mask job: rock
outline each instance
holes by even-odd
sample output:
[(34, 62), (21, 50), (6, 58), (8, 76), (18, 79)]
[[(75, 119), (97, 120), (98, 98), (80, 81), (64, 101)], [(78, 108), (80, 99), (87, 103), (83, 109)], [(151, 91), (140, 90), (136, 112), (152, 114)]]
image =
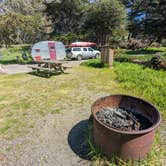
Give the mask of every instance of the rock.
[(0, 64), (0, 74), (7, 74), (7, 70)]
[(141, 115), (137, 115), (133, 110), (131, 111), (120, 108), (103, 108), (102, 110), (96, 113), (96, 115), (99, 121), (100, 121), (109, 127), (112, 127), (120, 130), (127, 131), (138, 131), (149, 127), (150, 125), (151, 127), (151, 122), (149, 122), (146, 118)]

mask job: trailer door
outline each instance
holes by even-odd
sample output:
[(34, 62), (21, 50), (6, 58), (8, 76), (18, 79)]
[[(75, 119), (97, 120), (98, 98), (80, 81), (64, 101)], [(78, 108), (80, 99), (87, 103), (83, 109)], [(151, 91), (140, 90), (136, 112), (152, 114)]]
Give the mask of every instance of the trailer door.
[(50, 55), (50, 59), (52, 60), (56, 60), (56, 55), (55, 42), (48, 42), (49, 51)]

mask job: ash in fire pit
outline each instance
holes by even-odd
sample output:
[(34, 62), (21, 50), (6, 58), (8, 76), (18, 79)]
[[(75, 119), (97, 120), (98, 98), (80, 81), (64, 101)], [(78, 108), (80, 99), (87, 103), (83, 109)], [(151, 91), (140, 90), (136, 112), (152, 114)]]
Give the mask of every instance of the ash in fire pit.
[(110, 127), (124, 131), (137, 131), (146, 129), (152, 126), (152, 123), (146, 118), (140, 114), (136, 113), (137, 112), (127, 110), (122, 108), (103, 108), (102, 110), (96, 113), (97, 119), (109, 127)]

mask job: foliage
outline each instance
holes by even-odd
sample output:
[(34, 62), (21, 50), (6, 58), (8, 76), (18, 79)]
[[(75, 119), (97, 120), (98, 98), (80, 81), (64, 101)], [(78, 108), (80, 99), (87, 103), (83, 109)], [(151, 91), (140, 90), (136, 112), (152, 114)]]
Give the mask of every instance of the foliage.
[(34, 0), (23, 0), (25, 1), (19, 0), (5, 0), (0, 4), (1, 8), (5, 11), (0, 16), (0, 33), (1, 33), (0, 37), (1, 41), (0, 44), (5, 44), (6, 46), (12, 44), (16, 44), (29, 43), (33, 42), (38, 39), (42, 39), (42, 37), (44, 22), (42, 14), (43, 7), (42, 0), (32, 1)]
[(74, 33), (79, 31), (81, 27), (84, 22), (84, 16), (83, 18), (84, 13), (83, 10), (85, 6), (87, 1), (85, 0), (52, 0), (54, 1), (46, 2), (44, 3), (46, 7), (45, 12), (49, 18), (52, 22), (54, 28), (54, 32), (57, 34), (61, 34), (61, 33), (65, 34), (70, 33)]
[(113, 48), (118, 48), (120, 46), (121, 42), (125, 40), (126, 42), (126, 38), (128, 34), (128, 30), (126, 28), (126, 26), (122, 28), (117, 28), (113, 29), (112, 34), (110, 37), (110, 39), (109, 43), (112, 49)]
[(148, 0), (145, 4), (144, 11), (146, 12), (146, 16), (145, 19), (143, 19), (144, 33), (150, 36), (151, 36), (158, 41), (161, 42), (161, 40), (165, 38), (166, 36), (166, 18), (165, 19), (166, 11), (166, 4), (165, 0), (152, 0), (154, 1)]
[(166, 39), (163, 39), (162, 42), (162, 46), (165, 47), (166, 47)]
[(41, 37), (40, 34), (40, 33), (42, 30), (40, 19), (37, 15), (33, 16), (28, 15), (30, 16), (23, 15), (19, 13), (7, 13), (5, 14), (0, 16), (0, 38), (1, 44), (5, 44), (7, 46), (11, 44), (14, 44), (23, 43), (35, 41), (37, 38)]
[(148, 45), (149, 44), (144, 41), (142, 41), (137, 39), (132, 38), (132, 39), (127, 40), (129, 41), (121, 41), (119, 44), (120, 47), (122, 48), (134, 50), (142, 48), (146, 48)]
[(81, 66), (84, 66), (98, 68), (104, 68), (102, 67), (107, 68), (108, 66), (108, 64), (102, 64), (98, 59), (94, 59), (89, 61), (83, 62), (82, 61)]
[(165, 54), (166, 52), (166, 48), (164, 47), (157, 48), (153, 47), (148, 47), (150, 48), (136, 50), (132, 50), (120, 49), (116, 49), (115, 52), (115, 60), (122, 62), (127, 61), (125, 62), (130, 62), (134, 60), (137, 60), (150, 61), (152, 57), (156, 55), (157, 54)]
[(138, 94), (143, 98), (145, 98), (150, 101), (157, 106), (164, 116), (166, 116), (166, 104), (164, 101), (164, 100), (166, 96), (165, 86), (166, 82), (166, 76), (165, 78), (166, 73), (163, 71), (157, 71), (149, 68), (145, 68), (145, 69), (141, 66), (133, 64), (125, 63), (121, 64), (117, 63), (116, 66), (117, 79), (126, 90), (132, 90), (134, 94)]
[(86, 41), (87, 37), (87, 35), (86, 34), (82, 34), (70, 33), (66, 33), (68, 34), (53, 35), (50, 37), (52, 40), (56, 40), (61, 41), (65, 44), (68, 45), (72, 43), (72, 42), (79, 41)]
[(153, 57), (152, 58), (150, 61), (150, 66), (155, 69), (160, 69), (161, 68), (166, 69), (166, 59), (161, 55), (156, 55)]
[(166, 36), (166, 30), (165, 32), (166, 26), (165, 22), (166, 22), (165, 16), (166, 6), (165, 0), (145, 0), (147, 1), (141, 0), (134, 0), (136, 1), (130, 0), (121, 0), (126, 6), (126, 7), (128, 10), (128, 16), (129, 24), (128, 28), (130, 32), (129, 38), (145, 38), (151, 41), (156, 41), (161, 42)]
[[(30, 45), (20, 45), (16, 46), (11, 46), (10, 48), (6, 48), (0, 51), (1, 56), (0, 60), (0, 64), (9, 64), (22, 63), (26, 63), (31, 62), (31, 59), (29, 55), (30, 47)], [(29, 58), (29, 60), (28, 61), (24, 61), (22, 58), (22, 52), (25, 52), (26, 54)], [(17, 60), (17, 56), (18, 58), (20, 60)]]
[(6, 10), (4, 11), (18, 13), (25, 15), (30, 15), (43, 14), (41, 13), (44, 8), (43, 1), (44, 0), (34, 0), (36, 1), (32, 0), (7, 0), (3, 1), (3, 3), (1, 3), (2, 8)]
[(126, 26), (124, 26), (125, 16), (126, 16), (124, 7), (119, 1), (113, 0), (101, 0), (103, 1), (98, 1), (89, 5), (89, 7), (87, 10), (87, 18), (85, 23), (85, 27), (88, 32), (96, 37), (97, 42), (101, 45), (106, 45), (104, 44), (109, 43), (110, 37), (116, 29), (122, 29)]

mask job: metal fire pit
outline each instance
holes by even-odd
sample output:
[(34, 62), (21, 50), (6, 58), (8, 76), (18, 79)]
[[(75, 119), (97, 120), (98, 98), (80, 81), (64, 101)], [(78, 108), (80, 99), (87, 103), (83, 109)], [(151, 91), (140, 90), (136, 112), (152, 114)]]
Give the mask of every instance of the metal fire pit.
[[(146, 101), (143, 100), (135, 97), (124, 95), (112, 95), (110, 96), (104, 97), (99, 99), (93, 104), (91, 109), (93, 117), (93, 134), (95, 143), (102, 151), (106, 156), (111, 157), (116, 156), (120, 158), (125, 161), (130, 160), (139, 160), (145, 158), (147, 154), (151, 149), (154, 138), (155, 132), (156, 127), (159, 125), (160, 121), (160, 115), (157, 109), (151, 104)], [(145, 117), (151, 122), (152, 122), (152, 126), (151, 127), (144, 130), (136, 131), (123, 131), (108, 127), (98, 120), (96, 116), (96, 113), (107, 107), (115, 108), (120, 107), (124, 108), (128, 110), (133, 110), (137, 112), (138, 113), (140, 113)]]

